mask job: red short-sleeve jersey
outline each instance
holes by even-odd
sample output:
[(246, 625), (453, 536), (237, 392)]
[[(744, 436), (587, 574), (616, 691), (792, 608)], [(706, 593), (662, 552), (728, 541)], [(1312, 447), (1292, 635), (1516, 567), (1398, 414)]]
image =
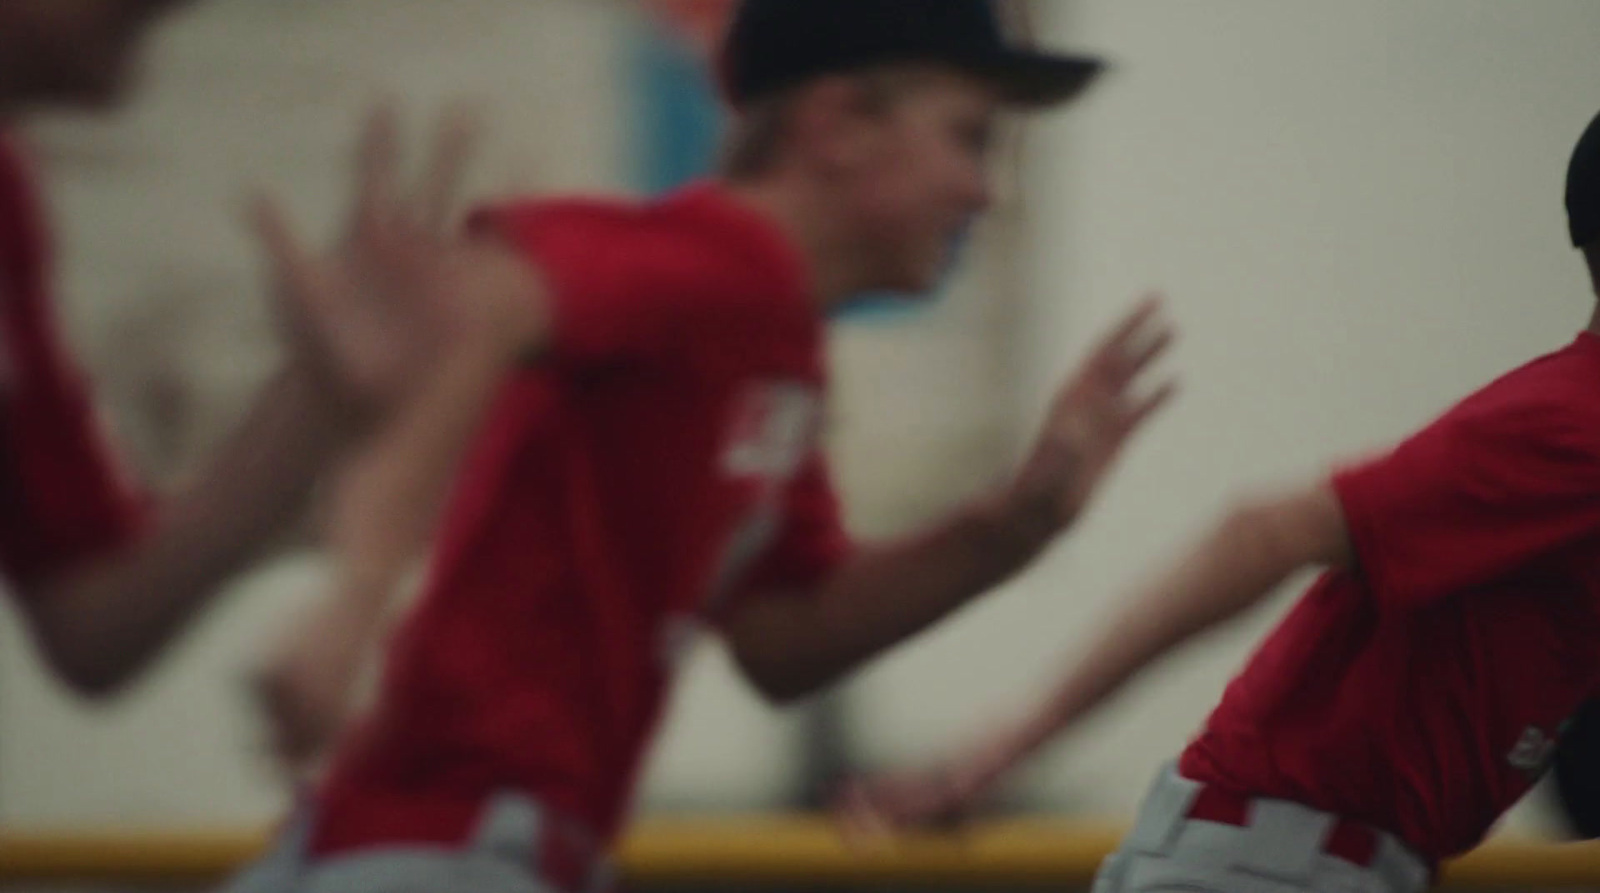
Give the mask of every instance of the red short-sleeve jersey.
[(1386, 455), (1335, 473), (1333, 481), (1354, 546), (1357, 568), (1325, 574), (1283, 621), (1236, 680), (1181, 763), (1184, 774), (1252, 795), (1290, 799), (1375, 825), (1398, 835), (1431, 860), (1470, 850), (1545, 770), (1565, 722), (1600, 686), (1600, 408), (1600, 338), (1585, 332), (1570, 346), (1512, 372), (1475, 394)]
[(825, 384), (823, 323), (801, 258), (774, 224), (716, 186), (698, 185), (646, 206), (600, 200), (509, 204), (478, 214), (475, 226), (493, 230), (539, 264), (553, 304), (552, 346), (544, 361), (507, 379), (457, 486), (422, 600), (395, 639), (375, 713), (337, 760), (319, 798), (319, 848), (325, 850), (392, 841), (449, 839), (493, 788), (518, 788), (589, 824), (604, 838), (614, 834), (631, 800), (636, 773), (687, 636), (757, 589), (804, 589), (836, 566), (849, 549), (818, 441)]

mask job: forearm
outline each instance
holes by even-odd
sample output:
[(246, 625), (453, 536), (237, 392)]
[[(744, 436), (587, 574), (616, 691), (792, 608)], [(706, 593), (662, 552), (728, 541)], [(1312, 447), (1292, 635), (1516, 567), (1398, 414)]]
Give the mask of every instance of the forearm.
[[(446, 359), (354, 461), (339, 484), (328, 542), (338, 561), (337, 590), (345, 599), (385, 601), (432, 536), (443, 502), (455, 480), (463, 456), (496, 394), (507, 369), (497, 355), (481, 351), (463, 351), (460, 355)], [(381, 605), (373, 605), (368, 613), (381, 613)]]
[(268, 385), (243, 423), (199, 474), (163, 507), (153, 530), (134, 545), (34, 584), (28, 598), (46, 655), (68, 681), (87, 692), (107, 691), (137, 672), (212, 595), (303, 511), (316, 478), (338, 447), (342, 422), (333, 405), (316, 392), (312, 381), (287, 371)]
[(741, 611), (730, 631), (739, 660), (770, 697), (781, 700), (803, 696), (830, 683), (885, 650), (921, 632), (1022, 569), (1036, 557), (1057, 531), (1052, 521), (1038, 515), (1012, 511), (994, 500), (965, 507), (923, 532), (902, 541), (865, 547), (812, 592), (790, 596), (778, 594), (758, 599)]
[(274, 724), (283, 758), (300, 768), (317, 757), (345, 724), (360, 671), (383, 630), (401, 580), (432, 531), (434, 520), (467, 443), (496, 390), (503, 370), (482, 354), (444, 363), (343, 474), (336, 490), (330, 544), (335, 554), (334, 577), (327, 592), (295, 623), (257, 681), (263, 704)]
[(543, 295), (536, 271), (492, 242), (473, 246), (470, 267), (485, 277), (459, 295), (460, 312), (427, 369), (348, 460), (332, 489), (325, 544), (335, 557), (335, 575), (327, 598), (335, 603), (325, 609), (351, 633), (340, 638), (355, 650), (363, 650), (377, 632), (400, 582), (427, 544), (464, 454), (514, 362), (544, 350)]
[(1285, 532), (1271, 512), (1247, 508), (1235, 511), (1213, 528), (1198, 544), (1135, 593), (1105, 631), (1094, 638), (1089, 649), (1046, 698), (1041, 706), (988, 755), (994, 775), (1026, 758), (1114, 694), (1147, 667), (1178, 646), (1209, 629), (1242, 614), (1269, 596), (1279, 585), (1308, 563), (1309, 555)]

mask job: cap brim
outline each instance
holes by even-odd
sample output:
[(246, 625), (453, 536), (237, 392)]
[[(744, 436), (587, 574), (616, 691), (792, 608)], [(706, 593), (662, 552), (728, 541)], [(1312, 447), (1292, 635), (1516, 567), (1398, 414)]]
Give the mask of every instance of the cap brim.
[(1027, 51), (1012, 51), (994, 59), (986, 60), (974, 66), (975, 73), (995, 84), (1004, 100), (1008, 103), (1026, 108), (1037, 109), (1060, 105), (1073, 100), (1088, 88), (1106, 68), (1104, 61), (1091, 56), (1061, 55)]

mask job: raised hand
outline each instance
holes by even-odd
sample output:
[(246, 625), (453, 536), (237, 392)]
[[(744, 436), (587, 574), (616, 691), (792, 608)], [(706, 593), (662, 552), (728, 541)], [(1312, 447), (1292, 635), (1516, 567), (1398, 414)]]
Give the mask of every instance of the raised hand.
[(512, 350), (515, 339), (532, 334), (536, 305), (521, 301), (532, 287), (532, 271), (490, 254), (453, 229), (452, 210), (476, 141), (476, 120), (461, 110), (445, 113), (436, 129), (431, 159), (415, 187), (401, 186), (401, 129), (394, 109), (381, 108), (368, 118), (356, 155), (353, 192), (345, 234), (331, 250), (313, 254), (302, 245), (281, 206), (269, 197), (258, 198), (253, 209), (254, 225), (278, 281), (278, 300), (296, 362), (310, 369), (332, 392), (355, 408), (370, 412), (394, 406), (445, 355), (455, 349)]
[(1176, 384), (1168, 379), (1151, 388), (1142, 387), (1153, 364), (1171, 344), (1175, 332), (1161, 317), (1160, 298), (1148, 297), (1105, 338), (1064, 385), (1054, 399), (1031, 452), (1017, 476), (1010, 495), (1018, 506), (1042, 517), (1056, 530), (1067, 526), (1078, 517), (1133, 435), (1175, 392)]

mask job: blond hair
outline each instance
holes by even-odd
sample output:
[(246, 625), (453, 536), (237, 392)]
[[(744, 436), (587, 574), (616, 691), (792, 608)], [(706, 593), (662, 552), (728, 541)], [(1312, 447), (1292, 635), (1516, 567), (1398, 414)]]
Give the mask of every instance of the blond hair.
[[(725, 139), (720, 170), (729, 179), (746, 180), (758, 177), (770, 170), (783, 151), (792, 110), (811, 83), (788, 88), (755, 101), (740, 111), (731, 126)], [(848, 77), (862, 90), (863, 107), (875, 114), (885, 113), (917, 88), (928, 83), (930, 66), (918, 64), (893, 64), (850, 73)]]

